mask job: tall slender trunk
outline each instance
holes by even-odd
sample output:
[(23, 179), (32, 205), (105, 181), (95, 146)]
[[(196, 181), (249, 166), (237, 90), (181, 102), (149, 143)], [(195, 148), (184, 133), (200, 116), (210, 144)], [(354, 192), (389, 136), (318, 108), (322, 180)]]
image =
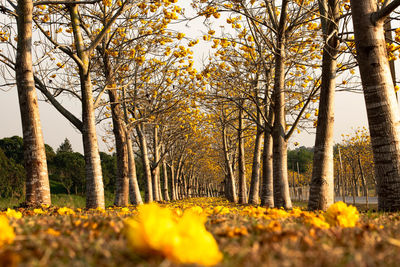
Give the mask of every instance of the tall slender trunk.
[(172, 161), (170, 165), (171, 175), (171, 197), (173, 201), (176, 201), (177, 199), (176, 185), (175, 174), (175, 170), (173, 162)]
[(274, 206), (277, 207), (291, 208), (291, 203), (289, 195), (287, 169), (287, 142), (285, 138), (285, 126), (286, 128), (285, 116), (284, 83), (284, 47), (282, 44), (278, 53), (275, 59), (275, 76), (274, 95), (275, 117), (272, 135), (273, 139), (273, 184)]
[(263, 160), (262, 184), (261, 206), (274, 207), (273, 186), (273, 143), (272, 136), (270, 130), (266, 128), (264, 132), (264, 137)]
[(185, 176), (182, 177), (183, 183), (182, 190), (182, 194), (184, 198), (187, 198), (188, 196), (187, 191), (188, 193), (188, 178)]
[(84, 43), (80, 25), (80, 21), (77, 4), (73, 4), (68, 6), (71, 19), (71, 23), (74, 35), (74, 38), (78, 56), (82, 63), (79, 67), (79, 71), (82, 99), (82, 120), (83, 126), (82, 133), (84, 150), (86, 177), (86, 207), (89, 208), (105, 208), (104, 197), (104, 190), (101, 165), (96, 130), (93, 96), (91, 78), (90, 79), (89, 58)]
[(279, 24), (277, 42), (277, 47), (275, 53), (275, 67), (274, 90), (274, 105), (275, 117), (273, 131), (273, 169), (274, 179), (273, 183), (274, 191), (274, 203), (275, 207), (291, 208), (292, 206), (290, 198), (288, 181), (287, 166), (287, 142), (285, 134), (286, 122), (284, 82), (285, 78), (285, 43), (286, 41), (285, 34), (288, 0), (283, 0), (282, 3), (281, 14)]
[(238, 136), (238, 147), (239, 151), (238, 158), (239, 183), (239, 204), (243, 204), (247, 203), (247, 190), (245, 172), (245, 153), (244, 149), (243, 120), (243, 111), (240, 107), (239, 112), (239, 116), (238, 121), (239, 119)]
[(373, 154), (375, 165), (375, 176), (377, 181), (378, 209), (385, 211), (395, 211), (400, 210), (400, 112), (396, 100), (387, 54), (383, 23), (384, 19), (375, 19), (377, 8), (376, 0), (351, 0), (351, 6), (355, 36), (355, 40), (357, 52), (357, 59), (359, 66), (367, 111)]
[(223, 127), (222, 135), (223, 143), (223, 151), (225, 159), (225, 165), (228, 171), (227, 177), (228, 179), (226, 182), (226, 188), (229, 192), (225, 192), (227, 196), (227, 197), (230, 201), (235, 203), (238, 201), (237, 197), (234, 173), (230, 159), (227, 142), (227, 138), (226, 129), (227, 128)]
[(16, 79), (22, 125), (24, 149), (24, 157), (26, 172), (26, 204), (29, 206), (37, 206), (41, 204), (51, 204), (50, 190), (45, 149), (42, 132), (37, 97), (33, 75), (32, 58), (32, 22), (33, 2), (29, 0), (18, 0), (17, 11), (18, 18), (17, 19), (18, 37), (16, 61)]
[(126, 134), (127, 140), (128, 155), (129, 165), (129, 190), (130, 202), (135, 205), (139, 205), (144, 203), (143, 202), (140, 191), (137, 178), (136, 165), (135, 160), (135, 156), (133, 151), (133, 147), (132, 140), (129, 134)]
[(163, 184), (164, 182), (163, 189), (163, 197), (165, 201), (170, 201), (170, 199), (168, 189), (168, 174), (167, 165), (165, 159), (165, 157), (162, 161), (163, 173)]
[[(260, 173), (262, 144), (262, 130), (258, 124), (257, 126), (257, 130), (255, 142), (254, 147), (253, 161), (252, 168), (252, 172), (250, 188), (249, 199), (249, 204), (259, 204)], [(258, 121), (259, 125), (261, 122), (261, 118), (260, 114), (257, 114)]]
[(127, 206), (129, 203), (129, 159), (128, 150), (127, 139), (125, 131), (123, 124), (123, 119), (119, 101), (117, 93), (115, 90), (108, 90), (109, 98), (111, 103), (111, 107), (113, 124), (113, 130), (115, 138), (117, 159), (117, 172), (116, 185), (115, 200), (114, 204), (117, 206)]
[(148, 203), (153, 202), (154, 198), (153, 197), (153, 190), (152, 177), (150, 163), (148, 156), (148, 152), (147, 143), (146, 137), (144, 133), (143, 124), (139, 124), (141, 125), (137, 125), (136, 129), (140, 145), (140, 147), (142, 155), (142, 161), (144, 170), (145, 184), (146, 184), (145, 189), (145, 202)]
[(155, 125), (153, 129), (153, 149), (154, 151), (152, 175), (153, 193), (154, 200), (156, 201), (160, 201), (159, 183), (160, 179), (159, 180), (160, 172), (159, 164), (158, 164), (160, 159), (158, 135), (158, 125)]
[(310, 187), (310, 194), (308, 206), (309, 210), (326, 210), (334, 201), (334, 183), (333, 160), (333, 136), (334, 114), (334, 99), (336, 83), (336, 73), (337, 65), (336, 58), (338, 54), (339, 42), (337, 35), (340, 13), (338, 0), (319, 0), (319, 7), (325, 44), (323, 49), (322, 72), (319, 108), (318, 120), (314, 151), (312, 177)]
[(368, 199), (368, 187), (364, 174), (361, 162), (361, 159), (359, 155), (358, 160), (358, 164), (360, 172), (362, 184), (364, 191), (364, 195), (366, 199), (366, 204), (367, 210), (369, 206)]
[[(124, 116), (119, 99), (118, 92), (112, 89), (108, 91), (111, 108), (111, 112), (113, 125), (113, 131), (115, 139), (116, 148), (117, 164), (117, 171), (116, 184), (115, 197), (114, 206), (127, 206), (129, 203), (129, 157), (128, 152), (127, 139), (124, 124)], [(112, 72), (111, 62), (107, 53), (103, 53), (104, 74), (106, 79), (110, 84), (114, 83), (114, 76)]]

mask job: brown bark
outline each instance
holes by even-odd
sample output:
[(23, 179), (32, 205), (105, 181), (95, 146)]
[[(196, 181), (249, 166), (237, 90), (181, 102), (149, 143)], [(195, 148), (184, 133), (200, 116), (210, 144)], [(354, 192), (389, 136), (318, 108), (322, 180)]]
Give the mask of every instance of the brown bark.
[(164, 182), (163, 189), (163, 197), (165, 201), (170, 201), (170, 199), (168, 189), (168, 172), (167, 165), (165, 160), (164, 158), (162, 162), (163, 170), (163, 184)]
[(137, 176), (135, 160), (134, 152), (133, 151), (132, 140), (129, 134), (126, 135), (127, 139), (128, 158), (129, 162), (129, 190), (130, 202), (135, 205), (139, 205), (144, 203), (143, 202), (140, 191), (138, 183)]
[(323, 50), (322, 71), (320, 97), (317, 129), (314, 150), (312, 177), (310, 187), (310, 194), (308, 206), (309, 210), (326, 210), (334, 201), (334, 183), (333, 160), (333, 136), (334, 114), (334, 99), (336, 83), (336, 73), (337, 65), (336, 58), (338, 54), (339, 42), (337, 35), (340, 13), (339, 8), (339, 4), (337, 0), (320, 0), (319, 3), (324, 40), (325, 44)]
[(171, 174), (171, 197), (173, 201), (177, 200), (176, 186), (175, 173), (174, 165), (172, 162), (170, 166)]
[[(115, 197), (114, 206), (127, 206), (129, 203), (129, 159), (126, 133), (124, 123), (124, 118), (123, 113), (119, 99), (118, 92), (112, 89), (108, 91), (111, 109), (111, 113), (113, 125), (113, 131), (116, 145), (117, 167), (116, 188), (115, 193)], [(106, 80), (111, 84), (114, 83), (114, 77), (112, 72), (110, 60), (108, 54), (103, 51), (103, 56), (104, 72)]]
[[(251, 204), (259, 204), (259, 199), (260, 177), (261, 158), (262, 144), (262, 130), (258, 124), (257, 129), (256, 138), (255, 140), (253, 158), (252, 171), (250, 187), (250, 190), (248, 203)], [(258, 119), (258, 123), (261, 124), (261, 118), (260, 114), (257, 114)]]
[(226, 129), (223, 125), (222, 137), (223, 141), (223, 151), (225, 159), (225, 166), (228, 172), (227, 177), (228, 180), (226, 182), (226, 189), (229, 191), (225, 192), (225, 193), (229, 201), (236, 203), (238, 201), (236, 191), (235, 179), (231, 161), (228, 149), (227, 140)]
[(238, 187), (239, 191), (239, 204), (243, 204), (247, 203), (247, 190), (245, 172), (245, 153), (244, 149), (243, 122), (243, 110), (239, 108), (239, 116), (238, 121), (239, 119), (238, 134), (238, 151), (239, 149), (238, 158), (238, 163), (239, 185)]
[(153, 189), (153, 197), (155, 201), (161, 201), (159, 188), (160, 174), (159, 162), (160, 158), (158, 136), (158, 127), (156, 124), (153, 129), (153, 157), (152, 179)]
[(25, 203), (29, 206), (37, 206), (41, 204), (51, 204), (50, 190), (49, 183), (45, 149), (42, 132), (37, 97), (33, 75), (32, 60), (32, 22), (33, 2), (29, 0), (18, 0), (17, 11), (18, 16), (17, 20), (18, 36), (16, 63), (16, 79), (20, 110), (22, 123), (24, 150), (24, 157), (26, 172), (26, 199)]
[(366, 204), (367, 210), (369, 206), (368, 199), (368, 187), (364, 174), (361, 162), (360, 155), (358, 158), (358, 164), (360, 172), (362, 184), (364, 191), (364, 195), (366, 199)]
[(274, 195), (274, 203), (275, 207), (291, 208), (292, 206), (290, 198), (289, 189), (287, 170), (287, 142), (285, 134), (286, 123), (284, 82), (285, 78), (285, 46), (286, 34), (285, 30), (286, 26), (287, 10), (288, 0), (283, 0), (278, 30), (277, 43), (277, 47), (275, 53), (275, 65), (274, 92), (274, 107), (275, 117), (273, 129), (273, 167), (274, 179), (273, 183)]
[(376, 0), (351, 0), (351, 6), (357, 53), (357, 59), (359, 66), (362, 82), (366, 106), (375, 166), (375, 175), (377, 182), (378, 209), (385, 211), (395, 211), (400, 210), (400, 113), (396, 100), (387, 54), (384, 32), (384, 18), (382, 14), (387, 15), (387, 10), (377, 12)]
[(273, 186), (273, 156), (272, 158), (273, 152), (273, 142), (271, 133), (269, 129), (265, 129), (264, 134), (263, 162), (262, 185), (261, 206), (274, 207)]
[(146, 184), (145, 189), (145, 202), (148, 203), (153, 202), (154, 198), (153, 197), (153, 190), (152, 177), (150, 163), (148, 156), (147, 140), (146, 139), (145, 134), (144, 136), (143, 124), (139, 124), (141, 125), (137, 125), (136, 129), (140, 145), (141, 155), (144, 170), (145, 184)]
[(89, 57), (85, 48), (80, 26), (80, 21), (78, 11), (78, 5), (74, 4), (68, 6), (74, 37), (76, 47), (78, 56), (82, 63), (79, 66), (79, 71), (82, 100), (82, 120), (83, 126), (82, 133), (84, 150), (86, 177), (86, 208), (105, 208), (104, 197), (104, 191), (101, 166), (96, 130), (92, 86), (89, 67)]

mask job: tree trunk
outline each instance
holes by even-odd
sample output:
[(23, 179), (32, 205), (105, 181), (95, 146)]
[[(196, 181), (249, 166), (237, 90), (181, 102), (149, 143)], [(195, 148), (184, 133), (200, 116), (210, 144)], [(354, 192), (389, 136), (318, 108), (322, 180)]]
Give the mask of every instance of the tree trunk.
[(130, 200), (133, 205), (138, 205), (143, 204), (143, 201), (141, 195), (140, 189), (138, 184), (136, 168), (135, 157), (133, 150), (133, 147), (132, 140), (129, 134), (126, 134), (127, 140), (128, 157), (129, 163), (129, 190)]
[[(261, 128), (257, 125), (257, 132), (254, 147), (253, 161), (252, 170), (251, 182), (250, 187), (249, 200), (249, 204), (259, 204), (260, 172), (261, 161), (262, 141), (262, 132)], [(257, 117), (260, 117), (259, 113)], [(260, 119), (258, 123), (261, 123)]]
[(144, 136), (143, 124), (139, 124), (136, 128), (141, 150), (142, 156), (142, 161), (144, 170), (145, 184), (146, 184), (145, 189), (145, 202), (148, 203), (153, 202), (153, 190), (152, 177), (150, 163), (148, 156), (147, 140), (146, 139), (145, 134)]
[(364, 195), (366, 199), (366, 204), (367, 210), (369, 206), (368, 199), (368, 187), (364, 174), (362, 166), (360, 157), (358, 157), (358, 162), (361, 178), (362, 184), (364, 191)]
[(267, 127), (264, 132), (264, 139), (263, 158), (262, 187), (261, 206), (274, 207), (273, 186), (273, 143), (272, 136), (270, 131)]
[(172, 161), (170, 166), (171, 174), (171, 197), (173, 201), (176, 201), (177, 200), (176, 185), (175, 175), (175, 171), (174, 166)]
[(227, 138), (226, 129), (223, 125), (222, 140), (223, 138), (223, 151), (225, 159), (225, 164), (228, 171), (228, 173), (227, 178), (228, 178), (227, 182), (226, 187), (229, 190), (226, 193), (228, 200), (235, 203), (238, 201), (236, 193), (236, 189), (234, 173), (232, 167), (231, 161), (230, 160), (227, 142)]
[(159, 183), (160, 179), (160, 170), (158, 162), (159, 162), (160, 158), (159, 152), (158, 135), (158, 125), (155, 125), (153, 129), (153, 135), (154, 133), (153, 140), (153, 147), (154, 151), (153, 164), (152, 175), (153, 193), (153, 197), (155, 201), (160, 201)]
[(17, 21), (18, 33), (18, 37), (16, 61), (16, 79), (20, 110), (22, 123), (24, 150), (24, 157), (26, 172), (26, 198), (25, 203), (29, 206), (37, 206), (41, 204), (51, 205), (50, 190), (45, 149), (42, 133), (37, 97), (33, 75), (32, 60), (32, 22), (33, 2), (29, 0), (18, 0), (17, 11), (18, 16)]
[(311, 179), (308, 209), (313, 210), (326, 210), (334, 201), (334, 183), (333, 160), (333, 140), (334, 110), (334, 99), (336, 83), (336, 73), (337, 65), (336, 58), (338, 53), (339, 43), (337, 35), (340, 13), (338, 0), (320, 0), (319, 3), (324, 40), (325, 44), (323, 50), (321, 86), (317, 129), (314, 150), (312, 179)]
[(273, 183), (274, 195), (274, 203), (275, 207), (291, 208), (292, 206), (289, 191), (287, 168), (287, 142), (285, 134), (286, 127), (285, 96), (284, 88), (285, 72), (284, 66), (285, 66), (285, 27), (286, 22), (288, 1), (283, 0), (282, 3), (281, 13), (278, 32), (277, 43), (277, 47), (275, 53), (275, 66), (274, 89), (274, 107), (275, 115), (273, 131), (273, 169), (274, 179)]
[(238, 136), (238, 146), (239, 152), (238, 157), (239, 185), (239, 204), (243, 204), (247, 203), (247, 190), (245, 172), (245, 153), (244, 149), (243, 122), (243, 110), (239, 108), (239, 116), (238, 121), (239, 119)]
[(163, 170), (163, 183), (164, 181), (163, 190), (163, 197), (165, 201), (170, 201), (170, 199), (168, 189), (168, 174), (167, 165), (165, 160), (164, 158), (162, 162)]
[(282, 44), (280, 52), (276, 57), (276, 71), (274, 88), (275, 100), (274, 104), (275, 106), (275, 116), (273, 134), (273, 181), (274, 203), (275, 207), (291, 208), (291, 202), (289, 194), (287, 168), (287, 142), (285, 138), (285, 129), (286, 125), (285, 118), (285, 110), (284, 79), (284, 49)]
[[(116, 186), (114, 206), (127, 206), (129, 203), (129, 160), (127, 140), (123, 119), (123, 114), (119, 100), (118, 94), (116, 90), (110, 89), (108, 92), (111, 107), (111, 111), (113, 124), (113, 131), (115, 139), (116, 148), (117, 164), (117, 169)], [(107, 81), (114, 81), (113, 76), (111, 72), (111, 68), (108, 56), (106, 53), (104, 56), (104, 62), (105, 76)]]
[(383, 25), (384, 19), (375, 20), (373, 15), (377, 10), (377, 5), (376, 0), (351, 0), (351, 5), (357, 53), (357, 59), (359, 66), (362, 82), (366, 106), (375, 166), (375, 174), (377, 181), (378, 209), (384, 211), (396, 211), (400, 210), (400, 112), (396, 100), (387, 54)]
[(83, 127), (82, 131), (84, 151), (86, 178), (86, 208), (105, 208), (104, 197), (104, 190), (101, 165), (96, 130), (92, 85), (90, 76), (89, 63), (89, 58), (85, 49), (83, 38), (81, 33), (78, 9), (78, 5), (74, 4), (69, 6), (68, 6), (71, 19), (71, 23), (74, 35), (74, 38), (78, 56), (82, 63), (79, 67), (79, 71), (82, 99), (82, 119)]

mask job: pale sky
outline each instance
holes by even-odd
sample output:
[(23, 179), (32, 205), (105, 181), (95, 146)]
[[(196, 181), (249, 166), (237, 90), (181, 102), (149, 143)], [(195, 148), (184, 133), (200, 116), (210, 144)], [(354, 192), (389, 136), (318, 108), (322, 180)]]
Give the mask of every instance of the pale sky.
[[(340, 142), (342, 133), (351, 133), (353, 128), (367, 126), (366, 112), (363, 95), (354, 93), (344, 92), (337, 92), (335, 104), (335, 130), (334, 132), (335, 142)], [(70, 140), (74, 150), (81, 152), (83, 151), (82, 138), (80, 133), (61, 115), (49, 104), (42, 101), (39, 104), (44, 140), (44, 141), (55, 149), (61, 144), (66, 137)], [(0, 92), (0, 138), (9, 137), (15, 135), (22, 136), (21, 122), (16, 87), (3, 92), (1, 87)], [(209, 45), (202, 43), (201, 31), (206, 31), (202, 25), (202, 19), (190, 23), (190, 28), (182, 27), (181, 30), (188, 36), (194, 37), (199, 35), (200, 43), (194, 50), (195, 54), (195, 59), (201, 60), (208, 55)], [(300, 146), (313, 146), (315, 135), (303, 132), (300, 134), (295, 134), (291, 139), (290, 143), (298, 142)], [(80, 111), (80, 107), (76, 100), (66, 98), (62, 101), (69, 107), (76, 111), (75, 114), (79, 117)], [(101, 151), (106, 151), (108, 150), (101, 137), (105, 134), (102, 128), (98, 126), (99, 146)], [(178, 1), (182, 4), (187, 7), (189, 1)], [(201, 62), (196, 62), (196, 67), (201, 68)], [(43, 99), (40, 92), (37, 94)]]

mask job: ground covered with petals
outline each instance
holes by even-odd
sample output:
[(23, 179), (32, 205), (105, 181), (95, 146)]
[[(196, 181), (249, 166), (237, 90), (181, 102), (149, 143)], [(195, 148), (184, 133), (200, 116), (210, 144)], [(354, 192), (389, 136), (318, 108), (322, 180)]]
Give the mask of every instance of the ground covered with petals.
[(8, 209), (0, 213), (0, 266), (160, 266), (171, 266), (196, 263), (201, 265), (232, 266), (397, 266), (400, 261), (400, 213), (392, 213), (358, 212), (355, 208), (340, 202), (332, 206), (327, 212), (315, 213), (296, 208), (287, 211), (280, 209), (268, 209), (260, 207), (235, 205), (219, 198), (193, 198), (175, 202), (146, 205), (139, 207), (111, 208), (94, 210), (72, 209), (65, 207), (44, 207), (33, 209)]

